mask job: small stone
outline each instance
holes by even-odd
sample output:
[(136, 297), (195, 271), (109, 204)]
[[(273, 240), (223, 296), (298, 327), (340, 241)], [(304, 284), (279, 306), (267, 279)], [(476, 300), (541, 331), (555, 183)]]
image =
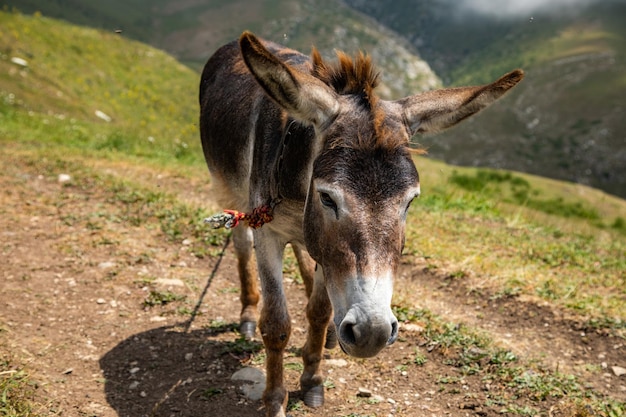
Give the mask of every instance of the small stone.
[(184, 357), (185, 361), (190, 361), (193, 357), (193, 353), (186, 353)]
[(137, 372), (141, 369), (138, 367), (134, 367), (132, 368), (128, 371), (132, 374), (138, 373)]
[(151, 323), (152, 322), (159, 322), (166, 321), (167, 319), (166, 317), (160, 316), (154, 316), (149, 319)]
[(626, 375), (626, 368), (618, 366), (612, 366), (611, 369), (615, 375), (619, 377), (625, 375)]
[(160, 278), (153, 281), (154, 285), (171, 286), (182, 287), (185, 285), (183, 281), (179, 279), (174, 279)]
[(192, 240), (187, 238), (182, 241), (182, 244), (186, 246), (191, 245), (193, 241)]
[(403, 330), (410, 333), (421, 333), (425, 330), (424, 329), (423, 327), (416, 324), (411, 323), (401, 324), (401, 330)]
[(28, 62), (25, 60), (21, 58), (17, 57), (11, 57), (10, 61), (15, 64), (22, 67), (28, 67)]
[(138, 381), (134, 381), (129, 385), (129, 389), (132, 390), (136, 389), (139, 385), (139, 382)]
[(325, 365), (333, 367), (344, 367), (348, 365), (348, 362), (344, 359), (328, 359), (324, 361), (324, 363)]
[(72, 373), (73, 372), (73, 368), (69, 368), (67, 369), (63, 371), (62, 370), (62, 374), (67, 375)]
[(114, 262), (110, 261), (105, 261), (107, 262), (102, 262), (98, 264), (98, 268), (103, 269), (107, 269), (115, 267), (116, 265)]
[(111, 300), (110, 303), (109, 303), (112, 308), (116, 308), (118, 305), (116, 300)]
[(66, 183), (70, 181), (71, 181), (71, 176), (67, 174), (59, 174), (58, 177), (58, 182), (61, 183)]
[(107, 301), (103, 298), (99, 298), (96, 300), (97, 304), (105, 304), (106, 302)]
[(148, 394), (144, 391), (141, 391), (139, 395), (143, 398), (145, 398), (147, 395)]
[(246, 397), (252, 401), (256, 401), (261, 399), (266, 386), (264, 373), (258, 369), (250, 367), (246, 367), (237, 371), (231, 376), (231, 380), (240, 381), (247, 381), (252, 382), (241, 385), (241, 390)]
[(359, 387), (358, 390), (357, 397), (359, 397), (368, 398), (372, 396), (372, 394), (371, 390), (368, 389), (363, 387)]
[(110, 116), (103, 112), (99, 110), (97, 110), (94, 112), (95, 116), (103, 120), (108, 123), (112, 121), (112, 119)]
[(396, 403), (396, 401), (395, 400), (391, 398), (387, 398), (387, 402), (393, 405), (397, 404)]

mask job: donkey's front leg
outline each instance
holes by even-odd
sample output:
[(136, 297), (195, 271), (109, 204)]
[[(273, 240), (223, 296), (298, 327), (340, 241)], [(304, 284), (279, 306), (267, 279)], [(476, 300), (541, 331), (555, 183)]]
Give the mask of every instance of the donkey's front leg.
[(305, 404), (311, 407), (318, 407), (324, 404), (324, 395), (323, 378), (320, 370), (320, 366), (327, 328), (332, 314), (332, 306), (330, 302), (324, 282), (323, 272), (321, 266), (317, 265), (315, 272), (312, 291), (306, 310), (309, 327), (307, 339), (302, 351), (304, 366), (304, 370), (300, 380), (303, 395)]
[(263, 304), (260, 317), (260, 329), (266, 352), (266, 388), (263, 395), (263, 400), (268, 417), (284, 417), (287, 400), (287, 391), (284, 386), (283, 373), (283, 355), (290, 336), (291, 326), (282, 280), (282, 261), (285, 244), (279, 237), (268, 229), (260, 229), (255, 232), (255, 244), (259, 276), (261, 281)]

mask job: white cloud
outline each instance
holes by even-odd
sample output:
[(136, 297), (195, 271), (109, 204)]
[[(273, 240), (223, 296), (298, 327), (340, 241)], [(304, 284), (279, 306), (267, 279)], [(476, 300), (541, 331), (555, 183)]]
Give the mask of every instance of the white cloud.
[(598, 2), (603, 0), (459, 0), (455, 5), (465, 11), (470, 11), (485, 15), (504, 17), (509, 17), (530, 16), (534, 13), (546, 13), (557, 12), (562, 13)]

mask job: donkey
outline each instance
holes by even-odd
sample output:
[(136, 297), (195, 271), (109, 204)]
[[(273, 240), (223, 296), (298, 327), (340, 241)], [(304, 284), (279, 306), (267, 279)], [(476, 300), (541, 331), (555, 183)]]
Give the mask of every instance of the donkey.
[(283, 354), (290, 337), (291, 323), (282, 281), (283, 252), (288, 243), (294, 248), (309, 299), (306, 308), (308, 331), (302, 354), (304, 368), (300, 382), (305, 405), (316, 407), (323, 405), (324, 393), (320, 363), (325, 342), (333, 345), (333, 329), (343, 352), (356, 357), (372, 357), (398, 338), (398, 323), (391, 309), (392, 285), (404, 244), (404, 233), (408, 207), (420, 193), (420, 183), (408, 141), (417, 133), (435, 132), (453, 126), (494, 102), (524, 78), (521, 70), (512, 71), (491, 84), (475, 87), (452, 88), (422, 93), (394, 101), (381, 100), (374, 92), (379, 77), (369, 57), (361, 53), (352, 58), (339, 51), (337, 64), (325, 61), (314, 47), (310, 58), (296, 51), (260, 39), (245, 31), (238, 40), (219, 48), (204, 67), (200, 84), (200, 129), (204, 155), (211, 174), (216, 197), (222, 206), (245, 212), (251, 227), (234, 227), (233, 238), (241, 284), (241, 332), (249, 337), (254, 335), (259, 294), (252, 258), (254, 249), (263, 300), (259, 325), (266, 352), (267, 381), (262, 400), (268, 417), (285, 416), (287, 394), (283, 380)]

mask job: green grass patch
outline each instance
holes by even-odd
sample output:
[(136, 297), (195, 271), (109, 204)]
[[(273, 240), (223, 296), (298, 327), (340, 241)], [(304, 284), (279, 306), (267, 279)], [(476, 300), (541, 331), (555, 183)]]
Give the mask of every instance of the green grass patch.
[(425, 363), (426, 353), (439, 356), (443, 363), (448, 365), (457, 371), (437, 376), (437, 382), (440, 390), (453, 394), (459, 394), (466, 378), (478, 378), (488, 387), (486, 405), (498, 408), (501, 412), (525, 415), (539, 415), (539, 411), (527, 405), (528, 400), (535, 402), (566, 398), (569, 404), (584, 404), (584, 409), (589, 409), (594, 413), (608, 413), (599, 415), (622, 415), (616, 413), (623, 412), (623, 404), (607, 403), (605, 398), (599, 396), (579, 382), (575, 376), (547, 369), (537, 362), (521, 361), (512, 351), (494, 346), (489, 337), (468, 327), (445, 321), (428, 310), (410, 308), (400, 305), (393, 305), (392, 309), (399, 321), (416, 323), (425, 329), (420, 335), (424, 340), (420, 344), (421, 348), (416, 354), (416, 360), (407, 362), (404, 367), (421, 366)]

